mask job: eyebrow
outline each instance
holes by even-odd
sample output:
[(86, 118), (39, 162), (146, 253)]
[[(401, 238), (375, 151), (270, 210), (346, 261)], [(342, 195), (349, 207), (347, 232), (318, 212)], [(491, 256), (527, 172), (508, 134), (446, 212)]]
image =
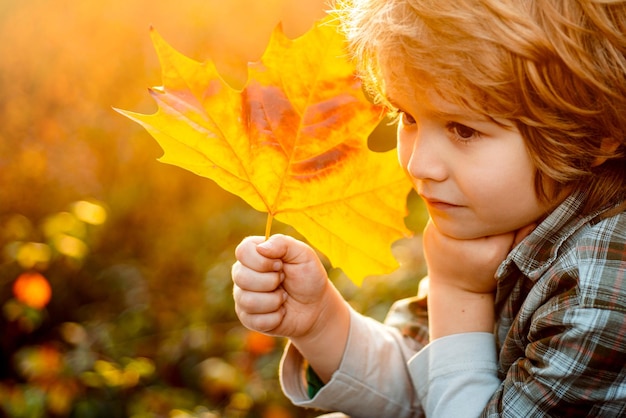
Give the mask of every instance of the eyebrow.
[(492, 119), (482, 114), (477, 113), (469, 111), (469, 110), (464, 113), (442, 111), (437, 109), (429, 109), (428, 113), (439, 119), (467, 120), (473, 120), (483, 122), (492, 122)]
[[(484, 115), (467, 110), (467, 111), (463, 113), (442, 111), (438, 109), (429, 108), (427, 113), (439, 119), (459, 119), (464, 120), (471, 119), (480, 121), (489, 122), (493, 121), (492, 119)], [(398, 109), (403, 109), (393, 98), (386, 94), (385, 98), (390, 105)]]
[[(468, 110), (464, 113), (442, 111), (437, 109), (429, 108), (428, 113), (434, 117), (439, 119), (457, 121), (467, 121), (471, 120), (480, 123), (492, 123), (506, 129), (516, 129), (515, 124), (508, 120), (500, 120), (487, 115), (474, 112)], [(386, 101), (392, 106), (404, 112), (403, 107), (398, 105), (398, 103), (387, 93), (385, 96)]]

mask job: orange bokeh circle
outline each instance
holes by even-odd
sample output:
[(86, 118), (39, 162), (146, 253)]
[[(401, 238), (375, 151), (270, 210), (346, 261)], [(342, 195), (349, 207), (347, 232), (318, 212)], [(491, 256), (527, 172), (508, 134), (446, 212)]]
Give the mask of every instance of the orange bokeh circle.
[(48, 304), (51, 298), (52, 292), (50, 284), (44, 276), (37, 272), (25, 272), (20, 275), (13, 284), (13, 294), (17, 300), (35, 309), (42, 309)]

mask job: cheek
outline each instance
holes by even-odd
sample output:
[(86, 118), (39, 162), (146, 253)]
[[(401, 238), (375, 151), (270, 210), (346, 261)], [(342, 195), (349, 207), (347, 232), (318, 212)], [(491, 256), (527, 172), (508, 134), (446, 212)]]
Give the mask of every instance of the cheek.
[(481, 204), (486, 212), (505, 217), (511, 214), (520, 214), (531, 208), (537, 208), (538, 202), (534, 185), (534, 174), (531, 168), (523, 164), (497, 165), (489, 172), (483, 172), (481, 176), (474, 177), (479, 180), (474, 183), (475, 197)]
[(462, 176), (457, 177), (458, 182), (462, 184), (464, 191), (489, 206), (498, 202), (505, 205), (510, 204), (514, 205), (517, 199), (526, 199), (530, 196), (534, 196), (534, 174), (531, 166), (522, 161), (511, 159), (501, 159), (495, 158), (488, 161), (484, 161), (480, 164), (468, 164)]
[(530, 193), (534, 194), (534, 184), (535, 170), (534, 165), (520, 139), (519, 144), (502, 146), (494, 149), (488, 154), (488, 157), (479, 164), (474, 165), (479, 169), (475, 172), (478, 178), (482, 178), (485, 182), (485, 189), (491, 189), (491, 191), (506, 195), (525, 194)]

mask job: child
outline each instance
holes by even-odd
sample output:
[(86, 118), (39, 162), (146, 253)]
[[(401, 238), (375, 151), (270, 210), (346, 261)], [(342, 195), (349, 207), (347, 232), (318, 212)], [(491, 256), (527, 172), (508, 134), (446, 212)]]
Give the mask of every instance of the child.
[(626, 1), (613, 0), (355, 0), (342, 5), (341, 18), (364, 79), (380, 101), (398, 114), (398, 153), (400, 162), (427, 206), (431, 218), (423, 237), (429, 275), (428, 314), (417, 300), (399, 301), (388, 317), (395, 323), (402, 318), (400, 330), (354, 313), (330, 282), (312, 248), (288, 236), (248, 237), (237, 247), (233, 276), (236, 311), (243, 324), (252, 329), (290, 338), (280, 370), (284, 392), (297, 405), (340, 411), (355, 417), (576, 416), (613, 417), (626, 415)]

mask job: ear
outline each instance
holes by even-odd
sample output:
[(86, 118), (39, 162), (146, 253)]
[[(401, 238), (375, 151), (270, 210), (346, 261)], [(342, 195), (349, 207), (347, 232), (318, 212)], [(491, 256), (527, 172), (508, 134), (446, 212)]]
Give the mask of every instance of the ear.
[(592, 167), (596, 167), (601, 165), (609, 159), (611, 154), (615, 152), (615, 150), (620, 146), (620, 141), (613, 138), (603, 138), (600, 145), (600, 149), (605, 156), (600, 157), (596, 157), (596, 158), (592, 164)]

